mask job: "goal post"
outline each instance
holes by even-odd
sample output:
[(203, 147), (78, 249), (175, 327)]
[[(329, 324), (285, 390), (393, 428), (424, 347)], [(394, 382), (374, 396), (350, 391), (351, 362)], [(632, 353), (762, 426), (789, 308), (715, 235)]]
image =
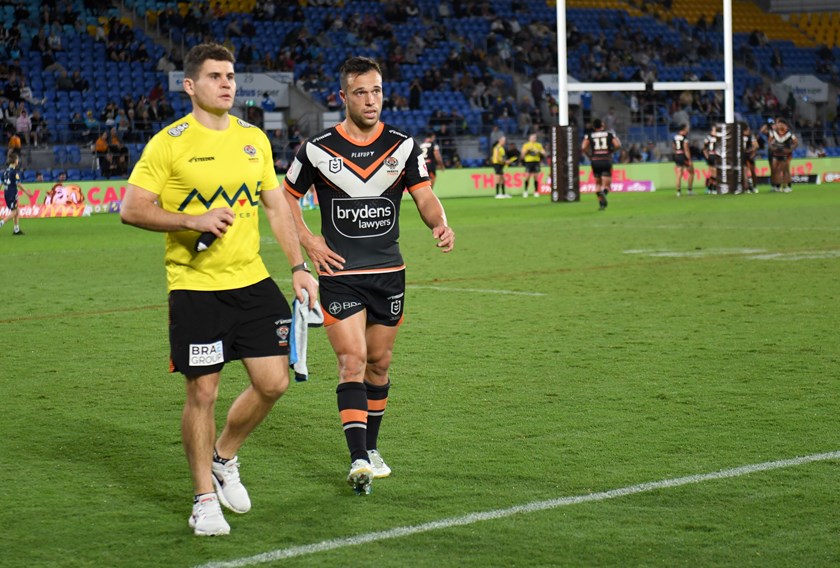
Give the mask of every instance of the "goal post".
[(620, 91), (644, 91), (650, 87), (653, 91), (686, 90), (713, 90), (724, 91), (725, 123), (721, 125), (718, 143), (723, 144), (727, 151), (721, 153), (718, 169), (726, 176), (727, 185), (719, 184), (723, 193), (734, 192), (737, 186), (731, 184), (743, 180), (743, 168), (741, 142), (744, 123), (734, 123), (734, 88), (732, 26), (732, 0), (723, 0), (724, 81), (691, 81), (653, 82), (650, 86), (642, 82), (572, 83), (568, 82), (566, 31), (566, 9), (565, 0), (556, 0), (558, 51), (558, 125), (552, 127), (551, 174), (552, 202), (574, 202), (580, 199), (579, 181), (580, 139), (576, 128), (569, 125), (568, 92), (595, 91), (615, 92)]

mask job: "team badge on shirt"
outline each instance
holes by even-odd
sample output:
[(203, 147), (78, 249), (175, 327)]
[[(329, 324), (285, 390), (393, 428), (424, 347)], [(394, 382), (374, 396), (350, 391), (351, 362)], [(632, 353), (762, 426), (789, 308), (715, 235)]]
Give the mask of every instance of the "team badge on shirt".
[(256, 155), (256, 151), (255, 147), (249, 144), (250, 145), (246, 145), (243, 149), (245, 153), (251, 157), (253, 157)]

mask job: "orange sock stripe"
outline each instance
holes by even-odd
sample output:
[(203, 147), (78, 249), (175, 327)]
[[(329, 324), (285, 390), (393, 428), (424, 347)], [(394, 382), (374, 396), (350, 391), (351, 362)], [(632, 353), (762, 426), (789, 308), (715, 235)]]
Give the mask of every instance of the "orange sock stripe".
[(346, 424), (354, 422), (367, 424), (368, 413), (366, 410), (350, 409), (340, 410), (340, 415), (342, 424)]
[(368, 399), (368, 411), (384, 411), (387, 404), (387, 398), (379, 400)]

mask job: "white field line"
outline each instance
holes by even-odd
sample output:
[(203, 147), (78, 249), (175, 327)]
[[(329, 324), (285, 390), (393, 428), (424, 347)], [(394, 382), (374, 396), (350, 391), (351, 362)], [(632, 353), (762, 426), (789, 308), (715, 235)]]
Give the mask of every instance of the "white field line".
[(601, 501), (659, 490), (743, 476), (755, 473), (803, 465), (827, 460), (840, 459), (840, 450), (787, 459), (748, 465), (707, 473), (644, 483), (601, 492), (539, 501), (507, 508), (469, 514), (411, 526), (399, 527), (387, 530), (328, 540), (308, 545), (295, 546), (233, 560), (212, 562), (198, 566), (197, 568), (239, 568), (327, 551), (454, 527), (469, 525), (482, 521), (500, 519), (519, 514), (524, 514), (584, 503)]
[(407, 285), (406, 289), (421, 289), (448, 292), (481, 293), (479, 294), (496, 294), (509, 295), (530, 296), (539, 297), (548, 295), (546, 293), (521, 291), (498, 289), (459, 288), (455, 287), (450, 287), (427, 285)]

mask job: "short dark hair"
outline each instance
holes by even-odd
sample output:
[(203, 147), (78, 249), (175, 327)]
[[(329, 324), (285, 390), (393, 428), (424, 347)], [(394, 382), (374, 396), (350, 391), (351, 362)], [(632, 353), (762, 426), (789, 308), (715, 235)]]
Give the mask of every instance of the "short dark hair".
[(352, 75), (358, 75), (366, 73), (370, 71), (375, 71), (382, 76), (381, 68), (377, 61), (371, 58), (359, 56), (355, 56), (347, 59), (340, 68), (340, 82), (342, 90), (346, 90), (348, 77)]
[(598, 129), (602, 128), (603, 124), (601, 120), (599, 118), (595, 118), (592, 123), (593, 128), (597, 130)]
[(232, 52), (223, 45), (215, 43), (204, 43), (194, 46), (189, 50), (184, 58), (184, 76), (191, 79), (196, 79), (201, 67), (206, 60), (227, 61), (233, 64), (235, 63), (235, 58)]

